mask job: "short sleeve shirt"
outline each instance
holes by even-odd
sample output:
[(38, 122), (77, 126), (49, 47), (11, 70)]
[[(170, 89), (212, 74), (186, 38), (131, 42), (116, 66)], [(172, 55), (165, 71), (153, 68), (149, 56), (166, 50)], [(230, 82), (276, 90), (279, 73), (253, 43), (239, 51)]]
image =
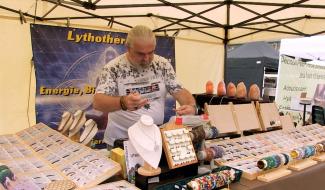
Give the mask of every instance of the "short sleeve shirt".
[(120, 96), (127, 95), (132, 92), (136, 91), (143, 97), (149, 99), (149, 104), (135, 111), (126, 111), (120, 110), (108, 113), (108, 122), (104, 137), (104, 142), (113, 145), (114, 140), (118, 138), (127, 138), (127, 129), (139, 120), (140, 116), (143, 114), (149, 115), (154, 119), (154, 123), (158, 125), (163, 123), (165, 102), (167, 93), (173, 94), (182, 88), (180, 84), (177, 82), (175, 72), (169, 61), (161, 56), (155, 55), (154, 56), (153, 60), (147, 68), (137, 68), (130, 64), (125, 54), (123, 54), (106, 64), (99, 77), (99, 82), (96, 89), (96, 93), (101, 93), (112, 96)]

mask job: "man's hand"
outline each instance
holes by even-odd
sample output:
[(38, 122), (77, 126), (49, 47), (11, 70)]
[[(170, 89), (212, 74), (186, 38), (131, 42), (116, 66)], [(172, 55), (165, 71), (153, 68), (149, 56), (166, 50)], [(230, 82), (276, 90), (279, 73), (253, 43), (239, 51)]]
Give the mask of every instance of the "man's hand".
[(147, 104), (148, 104), (148, 99), (144, 98), (142, 98), (140, 94), (137, 92), (133, 92), (135, 93), (130, 93), (130, 94), (124, 97), (124, 101), (125, 105), (127, 108), (127, 110), (134, 111), (141, 108), (142, 107)]
[(181, 106), (175, 110), (177, 115), (195, 115), (196, 113), (196, 106), (192, 105), (183, 105)]

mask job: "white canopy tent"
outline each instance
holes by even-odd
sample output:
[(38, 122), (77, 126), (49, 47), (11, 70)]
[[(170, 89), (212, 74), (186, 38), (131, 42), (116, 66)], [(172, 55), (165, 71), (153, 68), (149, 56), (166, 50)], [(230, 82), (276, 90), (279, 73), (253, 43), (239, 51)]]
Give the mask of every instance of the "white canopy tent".
[(244, 0), (240, 1), (234, 0), (215, 1), (209, 0), (146, 0), (142, 1), (128, 0), (118, 1), (96, 0), (28, 0), (22, 1), (16, 0), (8, 1), (0, 0), (1, 15), (15, 16), (24, 15), (28, 17), (34, 18), (38, 21), (52, 21), (69, 22), (75, 24), (80, 24), (102, 26), (109, 28), (121, 30), (127, 30), (136, 24), (144, 24), (149, 25), (153, 30), (159, 34), (165, 34), (172, 35), (179, 31), (178, 36), (187, 38), (208, 40), (214, 42), (225, 42), (235, 43), (260, 40), (278, 39), (290, 36), (310, 36), (325, 33), (325, 25), (321, 24), (325, 18), (325, 3), (321, 0), (284, 0), (280, 1), (268, 0)]
[[(176, 46), (176, 69), (179, 80), (193, 93), (203, 92), (205, 83), (208, 79), (216, 82), (223, 79), (225, 52), (226, 44), (234, 44), (254, 41), (269, 40), (278, 40), (284, 38), (318, 35), (325, 33), (325, 2), (321, 0), (284, 0), (280, 1), (268, 0), (244, 0), (240, 1), (234, 0), (215, 1), (207, 0), (125, 0), (121, 1), (93, 0), (12, 0), (8, 1), (0, 0), (0, 10), (1, 30), (0, 41), (2, 45), (0, 61), (0, 78), (1, 88), (6, 90), (1, 93), (0, 110), (0, 133), (14, 132), (34, 123), (35, 115), (34, 111), (35, 81), (33, 67), (31, 63), (32, 53), (29, 27), (28, 23), (47, 24), (63, 26), (119, 31), (127, 31), (133, 26), (140, 24), (148, 25), (159, 35), (175, 36)], [(196, 79), (193, 84), (193, 75)]]

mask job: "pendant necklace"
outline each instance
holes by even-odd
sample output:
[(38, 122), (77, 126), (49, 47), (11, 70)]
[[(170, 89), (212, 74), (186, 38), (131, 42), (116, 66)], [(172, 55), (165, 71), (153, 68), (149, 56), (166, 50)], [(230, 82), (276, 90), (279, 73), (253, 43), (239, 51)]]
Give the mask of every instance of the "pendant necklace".
[[(153, 138), (149, 135), (145, 133), (143, 129), (140, 129), (144, 135), (150, 139), (150, 140), (154, 142), (154, 151), (158, 151), (159, 150), (159, 146), (156, 141), (156, 133), (154, 129), (154, 138)], [(138, 127), (143, 128), (141, 126)]]

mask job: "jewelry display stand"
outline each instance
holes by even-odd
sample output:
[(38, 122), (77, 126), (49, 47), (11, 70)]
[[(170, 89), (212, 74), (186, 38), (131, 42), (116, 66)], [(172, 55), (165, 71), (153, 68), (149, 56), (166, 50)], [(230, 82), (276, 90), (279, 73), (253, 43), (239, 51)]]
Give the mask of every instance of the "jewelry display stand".
[[(325, 140), (325, 127), (315, 124), (299, 127), (288, 130), (280, 130), (257, 134), (233, 139), (229, 139), (221, 141), (205, 141), (210, 146), (219, 146), (224, 148), (225, 152), (224, 156), (219, 159), (215, 159), (215, 164), (229, 166), (243, 171), (243, 178), (251, 180), (256, 179), (256, 176), (263, 175), (262, 180), (270, 181), (289, 172), (284, 171), (276, 172), (279, 170), (286, 169), (281, 166), (271, 170), (264, 171), (256, 167), (256, 164), (259, 159), (275, 153), (284, 153), (308, 145), (314, 146), (318, 143)], [(315, 161), (319, 155), (319, 159), (325, 158), (325, 155), (317, 153), (316, 156), (312, 156), (306, 159), (296, 161), (295, 159), (289, 162), (289, 164), (284, 167), (290, 166), (289, 169), (298, 170), (305, 168), (317, 163), (311, 160), (312, 157)]]
[(80, 137), (79, 138), (78, 140), (81, 144), (88, 145), (97, 133), (98, 131), (97, 125), (95, 121), (91, 119), (90, 119), (85, 122), (85, 127), (82, 134), (78, 136)]
[(276, 179), (278, 179), (282, 177), (286, 176), (292, 173), (293, 172), (287, 169), (285, 168), (287, 167), (283, 167), (281, 168), (277, 168), (271, 171), (265, 172), (265, 173), (258, 176), (257, 178), (258, 180), (266, 182), (270, 182)]
[(189, 135), (189, 131), (182, 125), (177, 125), (173, 123), (167, 123), (164, 127), (160, 129), (162, 135), (164, 152), (165, 152), (168, 164), (169, 169), (173, 169), (193, 164), (198, 162), (193, 145), (191, 139)]
[(104, 181), (119, 172), (121, 169), (120, 165), (97, 152), (87, 147), (72, 141), (57, 131), (50, 128), (44, 124), (40, 123), (19, 132), (14, 135), (6, 135), (0, 136), (0, 149), (9, 150), (0, 154), (0, 162), (4, 163), (13, 170), (19, 180), (17, 182), (17, 187), (31, 187), (28, 189), (39, 190), (45, 188), (49, 182), (59, 180), (70, 180), (74, 182), (78, 188), (86, 188), (94, 186)]
[(290, 163), (289, 169), (297, 171), (299, 171), (312, 166), (318, 163), (317, 162), (317, 161), (310, 159), (302, 159), (304, 160), (300, 160), (294, 161), (291, 165)]
[(235, 122), (241, 132), (244, 131), (260, 131), (262, 130), (261, 125), (258, 118), (257, 112), (255, 108), (255, 106), (253, 102), (250, 103), (252, 104), (240, 104), (232, 105), (234, 114)]
[(320, 162), (324, 162), (325, 160), (325, 153), (319, 153), (321, 154), (317, 154), (317, 155), (313, 157), (313, 159)]
[(161, 173), (161, 169), (158, 167), (159, 168), (154, 168), (151, 166), (146, 162), (144, 162), (144, 165), (138, 169), (138, 173), (142, 175), (143, 176), (155, 176), (160, 174)]
[(62, 117), (60, 123), (58, 127), (58, 131), (59, 131), (63, 134), (65, 134), (69, 129), (73, 122), (73, 117), (71, 113), (66, 111), (62, 114)]
[(282, 128), (285, 130), (289, 129), (293, 129), (295, 127), (291, 117), (290, 115), (282, 115), (284, 116), (280, 116), (280, 120), (282, 125)]
[(211, 122), (211, 124), (217, 128), (219, 132), (219, 134), (224, 134), (235, 133), (240, 134), (240, 131), (237, 126), (235, 122), (233, 109), (232, 107), (233, 105), (232, 104), (224, 105), (211, 105), (205, 104), (205, 113), (209, 115), (209, 118)]
[(256, 107), (260, 121), (261, 125), (263, 130), (266, 131), (270, 129), (278, 128), (282, 128), (282, 126), (280, 116), (278, 110), (278, 109), (275, 103), (262, 103), (256, 102)]
[(85, 112), (81, 110), (78, 110), (74, 113), (73, 118), (74, 116), (74, 120), (72, 124), (69, 129), (69, 136), (70, 138), (76, 135), (77, 133), (77, 137), (74, 137), (74, 139), (77, 139), (78, 138), (80, 134), (80, 130), (85, 123), (86, 121), (86, 116)]
[(143, 166), (138, 169), (139, 173), (144, 176), (154, 176), (160, 174), (161, 170), (158, 166), (161, 157), (162, 151), (162, 144), (161, 135), (158, 127), (153, 123), (153, 119), (147, 115), (142, 115), (139, 121), (137, 122), (128, 129), (129, 140), (130, 140), (133, 146), (141, 157), (145, 160), (144, 166)]

